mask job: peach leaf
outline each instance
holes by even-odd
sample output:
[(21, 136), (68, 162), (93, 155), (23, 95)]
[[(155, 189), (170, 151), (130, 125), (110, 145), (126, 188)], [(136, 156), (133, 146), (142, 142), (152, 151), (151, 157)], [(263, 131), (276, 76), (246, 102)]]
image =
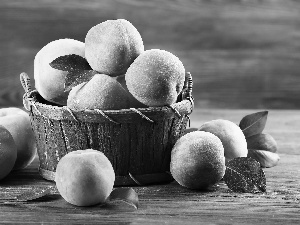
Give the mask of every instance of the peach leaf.
[(225, 182), (230, 189), (235, 192), (251, 193), (266, 192), (266, 180), (264, 172), (261, 168), (260, 163), (255, 160), (255, 159), (247, 157), (239, 157), (231, 160), (227, 163), (224, 177), (223, 178)]

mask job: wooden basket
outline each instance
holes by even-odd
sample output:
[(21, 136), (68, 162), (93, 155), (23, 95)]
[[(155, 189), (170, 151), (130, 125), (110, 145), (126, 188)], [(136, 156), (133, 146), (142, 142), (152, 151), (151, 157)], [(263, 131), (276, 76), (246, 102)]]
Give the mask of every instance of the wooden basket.
[(116, 175), (115, 186), (143, 185), (166, 182), (169, 182), (173, 180), (169, 171), (171, 151), (177, 139), (181, 137), (194, 107), (191, 94), (192, 90), (192, 78), (190, 73), (187, 74), (183, 90), (176, 103), (165, 107), (134, 108), (118, 110), (96, 110), (72, 111), (66, 106), (56, 106), (43, 99), (36, 90), (31, 90), (30, 80), (26, 72), (20, 75), (21, 82), (25, 92), (23, 99), (24, 106), (29, 112), (32, 126), (35, 136), (39, 160), (39, 171), (42, 177), (48, 180), (54, 180), (56, 167), (60, 159), (69, 152), (76, 150), (93, 148), (103, 152), (112, 163)]

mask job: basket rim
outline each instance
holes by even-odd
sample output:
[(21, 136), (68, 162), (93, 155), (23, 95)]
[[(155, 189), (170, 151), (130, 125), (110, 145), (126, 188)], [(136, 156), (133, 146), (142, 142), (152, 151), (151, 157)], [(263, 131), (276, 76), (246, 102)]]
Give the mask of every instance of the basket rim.
[[(160, 106), (151, 106), (139, 108), (135, 108), (133, 109), (138, 109), (139, 111), (148, 112), (153, 111), (151, 112), (158, 111), (167, 110), (170, 108), (177, 108), (184, 103), (189, 102), (191, 103), (191, 106), (193, 106), (193, 98), (186, 98), (178, 102), (176, 102), (170, 105)], [(37, 90), (33, 90), (27, 98), (27, 102), (28, 101), (32, 104), (34, 104), (47, 109), (56, 110), (70, 110), (67, 106), (63, 106), (53, 105), (42, 103), (37, 100), (37, 95), (40, 95), (38, 91)], [(128, 113), (132, 113), (132, 108), (125, 108), (127, 109), (111, 110), (101, 110), (102, 112), (110, 114)], [(85, 109), (83, 110), (73, 110), (71, 111), (75, 113), (78, 112), (82, 112), (91, 113), (99, 111), (101, 109)]]
[(132, 108), (116, 110), (111, 110), (89, 109), (81, 110), (77, 111), (73, 110), (66, 106), (57, 106), (43, 103), (39, 102), (37, 98), (39, 94), (38, 91), (35, 90), (30, 92), (29, 96), (24, 96), (24, 107), (29, 111), (35, 114), (40, 115), (49, 119), (62, 120), (73, 120), (77, 121), (78, 118), (81, 121), (87, 121), (91, 118), (88, 117), (101, 117), (101, 115), (112, 122), (115, 122), (115, 118), (119, 116), (126, 116), (130, 115), (134, 116), (138, 114), (145, 119), (151, 122), (154, 122), (148, 116), (152, 116), (157, 113), (164, 114), (174, 114), (179, 117), (189, 115), (191, 114), (194, 108), (193, 98), (186, 98), (178, 102), (172, 104), (168, 106), (155, 107), (137, 108)]
[(32, 90), (29, 76), (24, 72), (20, 74), (20, 79), (25, 92), (23, 96), (23, 104), (25, 109), (33, 113), (38, 114), (49, 119), (62, 120), (77, 120), (78, 116), (82, 120), (87, 121), (88, 117), (93, 117), (101, 115), (112, 122), (116, 122), (109, 117), (112, 116), (114, 117), (119, 116), (121, 117), (125, 115), (134, 115), (138, 114), (145, 119), (151, 122), (154, 122), (146, 115), (152, 115), (156, 113), (161, 113), (170, 115), (170, 113), (175, 114), (179, 117), (186, 116), (192, 113), (194, 106), (194, 101), (192, 95), (192, 88), (193, 84), (191, 75), (188, 71), (186, 74), (186, 78), (182, 92), (179, 94), (176, 102), (172, 104), (163, 106), (151, 106), (139, 108), (130, 108), (114, 110), (110, 109), (92, 109), (76, 110), (72, 110), (67, 106), (54, 105), (50, 101), (49, 104), (42, 102), (38, 102), (44, 100), (37, 90)]

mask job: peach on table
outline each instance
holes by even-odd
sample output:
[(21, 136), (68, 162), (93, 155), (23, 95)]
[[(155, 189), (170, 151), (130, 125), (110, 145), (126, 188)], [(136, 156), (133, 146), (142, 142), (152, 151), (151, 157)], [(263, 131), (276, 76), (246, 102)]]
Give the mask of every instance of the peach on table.
[(33, 131), (31, 127), (29, 114), (25, 111), (19, 108), (13, 107), (6, 108), (0, 108), (0, 125), (4, 126), (8, 130), (12, 136), (16, 145), (17, 149), (17, 157), (14, 166), (14, 170), (23, 169), (30, 165), (34, 159), (37, 151), (36, 146), (35, 139)]
[(112, 165), (106, 156), (101, 151), (90, 149), (80, 150), (71, 152), (62, 157), (57, 166), (55, 178), (56, 185), (62, 197), (68, 202), (74, 205), (81, 206), (89, 206), (101, 203), (104, 203), (112, 191), (115, 179), (115, 174)]

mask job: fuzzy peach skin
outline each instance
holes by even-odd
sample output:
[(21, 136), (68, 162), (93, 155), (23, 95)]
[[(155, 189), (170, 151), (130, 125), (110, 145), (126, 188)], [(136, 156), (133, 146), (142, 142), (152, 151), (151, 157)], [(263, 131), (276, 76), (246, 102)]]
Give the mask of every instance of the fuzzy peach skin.
[(13, 170), (23, 169), (30, 165), (34, 159), (37, 151), (36, 147), (35, 138), (33, 131), (31, 127), (29, 114), (23, 110), (19, 108), (13, 107), (7, 108), (0, 108), (0, 125), (4, 126), (11, 134), (17, 147), (17, 157)]
[(241, 131), (240, 127), (231, 121), (222, 119), (218, 119), (214, 120), (208, 121), (201, 125), (201, 127), (197, 130), (209, 132), (215, 135), (221, 140), (224, 147), (224, 153), (226, 160), (226, 162), (234, 158), (241, 157), (247, 157), (248, 153), (247, 142), (242, 130)]
[(148, 106), (140, 102), (134, 97), (132, 95), (128, 90), (127, 85), (126, 87), (125, 75), (126, 74), (118, 76), (117, 75), (116, 79), (122, 86), (126, 91), (128, 95), (130, 104), (130, 108), (147, 108)]
[(91, 109), (112, 110), (116, 110), (128, 108), (130, 103), (129, 96), (126, 91), (116, 79), (104, 74), (96, 74), (90, 81), (82, 83), (76, 86), (70, 91), (67, 102), (67, 106), (72, 110), (81, 111), (79, 110)]
[(194, 131), (186, 134), (177, 140), (172, 150), (171, 155), (170, 171), (175, 180), (181, 185), (187, 188), (200, 190), (208, 188), (210, 186), (215, 184), (221, 180), (225, 173), (225, 164), (224, 149), (221, 140), (216, 136), (211, 133), (202, 131)]
[(16, 160), (17, 156), (17, 147), (11, 134), (4, 126), (0, 125), (0, 180), (6, 177), (12, 170)]
[(81, 206), (89, 206), (104, 203), (112, 191), (115, 179), (115, 174), (112, 165), (106, 156), (102, 152), (91, 149), (84, 150), (79, 150), (71, 152), (62, 157), (57, 165), (55, 179), (57, 188), (62, 197), (68, 202), (74, 205)]
[(72, 54), (75, 54), (84, 57), (85, 45), (84, 43), (73, 39), (59, 39), (49, 43), (42, 48), (36, 55), (34, 61), (34, 73), (35, 87), (36, 89), (42, 97), (50, 102), (55, 103), (59, 105), (66, 105), (67, 97), (69, 92), (64, 92), (64, 84), (66, 75), (68, 72), (52, 68), (49, 64), (55, 59), (61, 56)]
[(125, 77), (126, 85), (130, 93), (140, 102), (148, 106), (160, 106), (169, 105), (176, 102), (178, 94), (180, 93), (183, 87), (185, 78), (185, 69), (178, 57), (167, 51), (158, 49), (145, 50), (131, 65), (126, 72)]
[(108, 20), (96, 25), (90, 29), (86, 35), (85, 42), (85, 52), (86, 58), (92, 69), (104, 74), (112, 76), (117, 76), (125, 73), (129, 66), (136, 58), (140, 54), (144, 51), (144, 47), (141, 35), (135, 27), (128, 21), (124, 19), (119, 19), (115, 20)]

